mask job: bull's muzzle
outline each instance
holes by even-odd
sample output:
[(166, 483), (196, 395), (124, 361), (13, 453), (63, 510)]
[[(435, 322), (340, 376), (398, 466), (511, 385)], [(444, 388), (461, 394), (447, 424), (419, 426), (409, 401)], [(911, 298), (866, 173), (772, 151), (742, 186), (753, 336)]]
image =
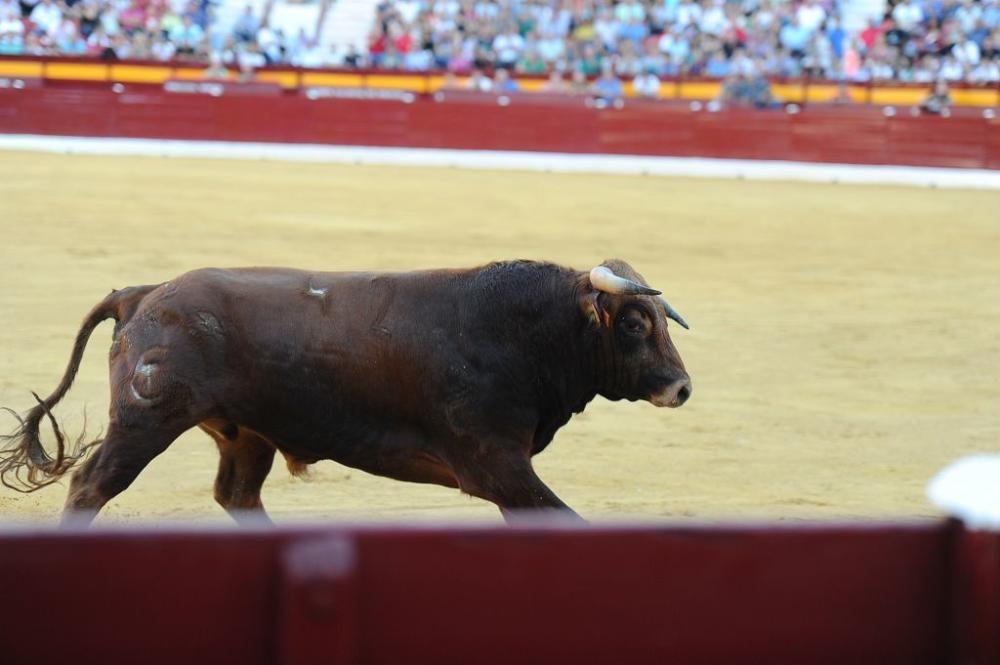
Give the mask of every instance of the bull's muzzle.
[(676, 408), (681, 406), (687, 401), (691, 394), (693, 389), (690, 379), (686, 377), (685, 378), (676, 380), (658, 392), (653, 394), (650, 399), (651, 403), (659, 407), (665, 407)]

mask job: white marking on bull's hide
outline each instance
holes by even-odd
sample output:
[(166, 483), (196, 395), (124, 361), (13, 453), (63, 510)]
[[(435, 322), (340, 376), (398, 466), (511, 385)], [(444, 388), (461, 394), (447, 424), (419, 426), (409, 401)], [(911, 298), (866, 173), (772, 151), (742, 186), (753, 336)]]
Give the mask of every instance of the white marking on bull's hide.
[(134, 384), (130, 384), (130, 390), (133, 397), (136, 401), (142, 404), (150, 404), (151, 400), (140, 395), (137, 390)]
[(159, 398), (162, 390), (159, 364), (157, 360), (144, 360), (140, 359), (134, 369), (132, 378), (129, 385), (131, 394), (135, 401), (142, 405), (149, 405)]
[(328, 292), (328, 288), (315, 288), (310, 280), (308, 287), (307, 294), (313, 296), (324, 298)]

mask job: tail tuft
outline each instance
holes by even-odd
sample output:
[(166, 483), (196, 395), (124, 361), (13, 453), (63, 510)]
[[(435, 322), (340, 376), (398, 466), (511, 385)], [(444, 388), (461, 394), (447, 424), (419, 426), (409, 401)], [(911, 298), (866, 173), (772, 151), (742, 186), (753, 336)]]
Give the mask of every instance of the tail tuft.
[[(9, 435), (0, 435), (0, 484), (20, 492), (32, 492), (56, 482), (87, 454), (101, 439), (86, 442), (85, 432), (69, 446), (51, 410), (62, 398), (71, 387), (79, 367), (86, 345), (93, 330), (104, 320), (112, 318), (119, 322), (130, 318), (143, 298), (161, 285), (144, 285), (113, 292), (92, 308), (78, 331), (69, 362), (60, 384), (48, 398), (43, 400), (36, 393), (32, 393), (38, 404), (23, 418), (11, 409), (4, 407), (18, 422), (18, 427)], [(55, 435), (57, 445), (54, 459), (47, 453), (39, 438), (39, 426), (43, 417), (47, 417)], [(84, 414), (84, 431), (86, 427), (86, 414)]]
[[(13, 490), (24, 493), (30, 493), (57, 482), (75, 465), (86, 457), (92, 447), (100, 443), (101, 439), (86, 441), (86, 414), (84, 414), (84, 427), (79, 437), (68, 445), (64, 435), (50, 410), (43, 400), (33, 393), (38, 403), (24, 418), (11, 409), (5, 407), (1, 408), (18, 421), (18, 427), (9, 435), (0, 435), (0, 483)], [(43, 416), (48, 418), (56, 438), (56, 454), (54, 458), (46, 452), (39, 439), (39, 423)]]

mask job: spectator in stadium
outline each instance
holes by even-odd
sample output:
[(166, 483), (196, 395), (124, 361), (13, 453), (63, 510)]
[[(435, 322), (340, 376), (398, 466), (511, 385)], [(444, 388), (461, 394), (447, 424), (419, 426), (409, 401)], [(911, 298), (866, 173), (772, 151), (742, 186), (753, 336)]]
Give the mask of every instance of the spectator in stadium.
[(795, 15), (799, 24), (802, 28), (810, 33), (814, 33), (818, 31), (826, 20), (827, 16), (826, 10), (819, 4), (817, 0), (805, 0), (797, 9)]
[(750, 75), (740, 73), (732, 75), (724, 83), (718, 101), (727, 106), (735, 106), (759, 108), (768, 108), (780, 105), (779, 101), (774, 96), (767, 80), (759, 70)]
[(249, 42), (255, 40), (257, 33), (261, 26), (260, 20), (254, 14), (252, 5), (247, 4), (242, 13), (234, 24), (232, 31), (238, 40), (244, 42)]
[(226, 79), (229, 75), (229, 71), (223, 62), (222, 55), (218, 52), (211, 52), (209, 66), (202, 71), (202, 78), (209, 79)]
[(238, 50), (236, 63), (239, 70), (238, 80), (241, 82), (249, 82), (253, 80), (255, 70), (266, 65), (267, 61), (260, 49), (259, 45), (254, 41), (249, 41)]
[(482, 92), (491, 92), (493, 89), (493, 81), (488, 77), (484, 73), (480, 68), (474, 68), (467, 82), (467, 87), (473, 91)]
[(20, 17), (20, 8), (14, 9), (4, 7), (0, 9), (0, 54), (7, 55), (21, 55), (24, 51), (24, 39), (25, 27)]
[(637, 96), (641, 97), (654, 99), (659, 97), (661, 82), (653, 69), (647, 69), (633, 79), (633, 89)]
[[(169, 33), (170, 39), (176, 48), (176, 54), (180, 56), (194, 56), (196, 52), (200, 49), (204, 35), (204, 31), (193, 19), (190, 15), (186, 14), (181, 18), (181, 24), (173, 28)], [(48, 0), (41, 0), (44, 2)]]
[(809, 29), (801, 24), (797, 14), (792, 16), (792, 20), (780, 29), (779, 36), (781, 45), (789, 51), (793, 57), (802, 58), (805, 54), (806, 48), (812, 33)]
[(56, 33), (62, 21), (62, 13), (58, 5), (52, 0), (39, 0), (30, 13), (30, 19), (32, 23), (48, 37), (53, 37)]
[(548, 67), (546, 63), (541, 57), (537, 48), (530, 48), (525, 51), (523, 56), (517, 64), (516, 69), (518, 73), (539, 75), (547, 73)]
[(568, 88), (563, 76), (562, 70), (557, 69), (553, 69), (548, 78), (542, 87), (542, 90), (546, 92), (560, 93), (567, 92)]
[(20, 4), (23, 16), (28, 17), (31, 13), (36, 5), (38, 4), (39, 0), (20, 0)]
[(591, 91), (591, 87), (585, 74), (580, 69), (574, 69), (572, 73), (568, 91), (573, 94), (589, 94)]
[(602, 67), (600, 76), (594, 81), (591, 87), (592, 94), (597, 98), (607, 101), (614, 101), (620, 99), (624, 96), (624, 87), (622, 81), (615, 75), (610, 63)]
[(509, 70), (505, 68), (500, 67), (495, 70), (493, 89), (499, 93), (512, 93), (520, 91), (520, 87), (516, 81), (511, 78)]
[(507, 24), (505, 30), (493, 40), (492, 47), (496, 54), (495, 59), (496, 66), (499, 68), (511, 69), (517, 64), (520, 59), (526, 43), (519, 33), (516, 24), (512, 22)]
[(943, 79), (939, 79), (935, 84), (931, 92), (921, 103), (920, 108), (925, 112), (933, 114), (940, 114), (945, 113), (952, 103), (952, 99), (949, 92), (947, 81)]
[[(380, 3), (367, 52), (325, 51), (325, 46), (263, 18), (248, 4), (233, 23), (222, 26), (215, 16), (215, 4), (205, 0), (0, 0), (0, 53), (87, 54), (106, 57), (206, 60), (210, 52), (221, 52), (226, 63), (234, 63), (248, 51), (273, 64), (368, 66), (416, 71), (507, 68), (520, 73), (541, 75), (557, 70), (597, 76), (609, 62), (617, 77), (705, 75), (724, 78), (747, 70), (747, 61), (761, 61), (767, 76), (800, 76), (855, 80), (950, 81), (994, 82), (1000, 65), (1000, 0), (891, 0), (882, 19), (874, 19), (863, 32), (848, 34), (839, 18), (839, 0), (620, 0), (384, 0)], [(29, 19), (16, 22), (11, 13)]]
[(55, 36), (55, 46), (60, 53), (71, 55), (84, 55), (86, 52), (86, 43), (81, 34), (76, 20), (65, 16)]

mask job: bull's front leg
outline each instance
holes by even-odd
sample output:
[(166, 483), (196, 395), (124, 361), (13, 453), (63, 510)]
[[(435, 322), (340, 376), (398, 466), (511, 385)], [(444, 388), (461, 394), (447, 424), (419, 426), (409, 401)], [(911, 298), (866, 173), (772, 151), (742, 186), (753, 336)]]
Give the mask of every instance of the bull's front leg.
[(547, 511), (582, 522), (586, 522), (565, 503), (538, 477), (533, 468), (530, 457), (523, 447), (504, 441), (478, 445), (476, 454), (467, 457), (453, 467), (462, 491), (494, 503), (498, 506), (508, 524), (522, 516), (537, 515), (539, 511)]

